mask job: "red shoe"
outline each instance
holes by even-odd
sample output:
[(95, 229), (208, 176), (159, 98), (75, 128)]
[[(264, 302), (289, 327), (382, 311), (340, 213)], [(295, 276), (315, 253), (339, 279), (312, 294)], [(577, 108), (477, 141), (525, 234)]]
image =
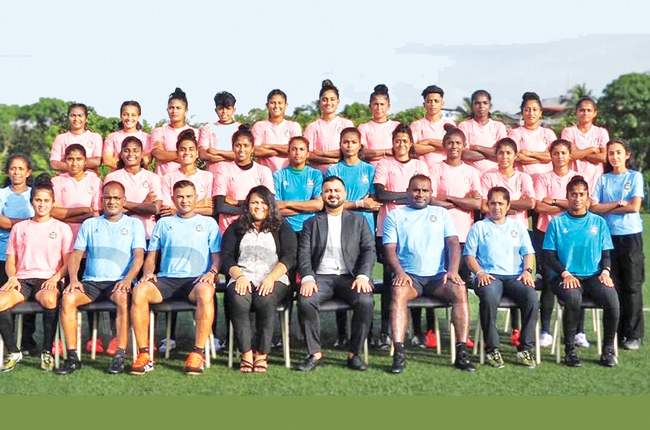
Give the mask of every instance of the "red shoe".
[(437, 338), (436, 333), (432, 330), (430, 330), (426, 333), (425, 342), (426, 347), (432, 349), (437, 348)]
[(57, 341), (59, 342), (54, 342), (52, 346), (52, 355), (54, 356), (58, 355), (62, 355), (63, 351), (63, 344), (61, 340)]
[[(102, 354), (104, 353), (104, 349), (103, 344), (101, 339), (97, 338), (96, 342), (95, 343), (95, 348), (96, 354)], [(92, 339), (89, 339), (86, 345), (86, 351), (89, 353), (93, 352), (92, 351)]]
[(475, 343), (471, 338), (469, 335), (467, 338), (466, 344), (467, 348), (474, 348), (475, 344)]
[(519, 338), (520, 336), (520, 330), (515, 328), (515, 329), (512, 330), (511, 338), (510, 341), (511, 345), (518, 347), (520, 344)]
[[(205, 366), (205, 360), (202, 354), (193, 350), (189, 355), (185, 363), (184, 369), (186, 374), (191, 375), (198, 375), (202, 374)], [(262, 371), (257, 373), (263, 373)]]
[(106, 354), (110, 356), (115, 356), (117, 352), (118, 348), (118, 340), (115, 336), (114, 338), (112, 338), (106, 350)]

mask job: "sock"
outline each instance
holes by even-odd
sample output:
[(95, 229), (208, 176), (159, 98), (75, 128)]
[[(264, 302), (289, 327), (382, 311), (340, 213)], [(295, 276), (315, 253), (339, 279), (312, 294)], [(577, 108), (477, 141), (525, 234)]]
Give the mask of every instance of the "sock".
[(58, 311), (57, 309), (46, 309), (43, 313), (43, 351), (50, 352), (54, 341), (55, 335), (56, 324)]
[(79, 360), (76, 349), (69, 349), (67, 350), (68, 360), (74, 361), (78, 361)]
[(121, 349), (119, 347), (116, 353), (116, 356), (122, 356), (126, 354), (126, 350), (125, 349)]
[(205, 350), (196, 346), (194, 346), (193, 351), (193, 352), (197, 352), (204, 356), (205, 354)]
[(395, 342), (394, 345), (395, 352), (398, 352), (403, 353), (405, 349), (404, 347), (404, 343), (400, 342)]
[(16, 341), (14, 331), (14, 325), (13, 316), (8, 309), (7, 311), (0, 312), (0, 334), (2, 337), (7, 348), (8, 352), (12, 353), (19, 352)]
[(456, 347), (457, 353), (461, 353), (466, 352), (466, 343), (460, 342), (456, 344)]
[(138, 352), (141, 353), (145, 353), (149, 354), (149, 348), (147, 347), (143, 347), (145, 348), (138, 348)]

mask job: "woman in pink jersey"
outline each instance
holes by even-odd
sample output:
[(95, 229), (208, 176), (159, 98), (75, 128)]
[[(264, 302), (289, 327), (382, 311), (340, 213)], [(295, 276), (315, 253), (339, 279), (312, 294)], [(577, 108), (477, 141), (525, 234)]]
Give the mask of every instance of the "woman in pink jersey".
[(285, 113), (287, 106), (287, 97), (285, 93), (277, 88), (268, 93), (266, 106), (269, 113), (269, 119), (256, 122), (251, 131), (254, 138), (254, 152), (261, 165), (269, 168), (272, 173), (290, 164), (287, 157), (288, 151), (288, 142), (291, 137), (300, 136), (302, 132), (300, 125), (296, 122), (285, 119)]
[(309, 141), (310, 161), (312, 167), (319, 169), (324, 175), (329, 166), (339, 161), (340, 150), (339, 148), (341, 131), (346, 128), (350, 127), (354, 127), (353, 122), (348, 119), (340, 117), (336, 113), (340, 101), (339, 96), (339, 91), (330, 80), (324, 80), (319, 94), (319, 105), (321, 112), (321, 118), (309, 124), (305, 129), (304, 137)]
[(415, 148), (419, 158), (430, 166), (443, 161), (445, 157), (444, 149), (442, 139), (445, 134), (445, 128), (446, 124), (456, 125), (451, 119), (443, 118), (442, 113), (444, 91), (439, 87), (435, 85), (431, 85), (423, 90), (422, 95), (424, 99), (423, 105), (426, 111), (425, 117), (410, 124), (414, 139), (416, 143)]
[(51, 217), (54, 200), (54, 193), (48, 175), (41, 175), (32, 190), (31, 200), (35, 213), (33, 218), (16, 224), (11, 232), (8, 245), (6, 268), (8, 280), (0, 289), (0, 332), (7, 347), (8, 353), (1, 370), (5, 372), (13, 370), (17, 363), (22, 360), (22, 354), (18, 348), (13, 327), (13, 316), (10, 311), (16, 305), (29, 300), (36, 300), (45, 310), (43, 314), (43, 346), (41, 356), (41, 370), (50, 371), (54, 368), (54, 361), (50, 351), (55, 337), (56, 317), (60, 283), (66, 274), (67, 259), (73, 247), (72, 233), (69, 226)]
[(215, 94), (214, 101), (216, 106), (215, 110), (218, 116), (219, 120), (213, 124), (208, 123), (200, 130), (199, 145), (199, 157), (208, 163), (207, 169), (215, 176), (218, 163), (225, 161), (233, 161), (235, 157), (232, 148), (232, 135), (236, 132), (240, 125), (234, 118), (236, 98), (226, 90)]
[(146, 166), (151, 161), (150, 154), (151, 148), (150, 135), (143, 131), (140, 123), (141, 113), (141, 109), (140, 104), (136, 101), (126, 101), (122, 103), (120, 110), (120, 119), (119, 130), (108, 135), (104, 143), (102, 158), (104, 165), (109, 167), (112, 171), (116, 169), (119, 161), (124, 139), (130, 136), (136, 137), (142, 142), (145, 151), (142, 155)]
[(108, 174), (105, 179), (106, 182), (117, 181), (125, 187), (125, 196), (127, 200), (124, 207), (128, 211), (127, 214), (141, 219), (144, 224), (147, 240), (151, 237), (155, 223), (155, 216), (159, 214), (162, 204), (161, 180), (159, 176), (145, 168), (143, 142), (135, 136), (128, 136), (121, 142), (120, 158), (116, 166), (118, 170)]
[(253, 153), (254, 139), (248, 125), (242, 125), (232, 138), (232, 147), (235, 154), (235, 161), (228, 163), (221, 163), (214, 181), (213, 189), (214, 201), (214, 212), (218, 219), (221, 235), (225, 229), (237, 219), (241, 213), (241, 207), (251, 189), (259, 185), (263, 185), (275, 194), (272, 174), (269, 168), (255, 163), (251, 158)]
[[(186, 117), (188, 109), (188, 103), (186, 95), (180, 88), (176, 88), (174, 92), (169, 95), (167, 108), (170, 124), (156, 128), (152, 131), (151, 138), (152, 146), (151, 153), (152, 157), (156, 159), (156, 167), (155, 171), (161, 178), (165, 175), (180, 168), (177, 157), (176, 146), (179, 134), (188, 129), (193, 131), (198, 138), (199, 131), (186, 123)], [(145, 146), (145, 152), (149, 151)]]
[(491, 103), (491, 96), (486, 90), (477, 90), (471, 96), (472, 111), (470, 119), (460, 123), (458, 127), (466, 136), (468, 150), (463, 151), (463, 159), (478, 170), (481, 175), (486, 172), (497, 168), (495, 145), (498, 140), (505, 138), (507, 134), (505, 125), (498, 121), (493, 120), (490, 115)]
[[(567, 184), (577, 173), (570, 169), (572, 154), (571, 142), (561, 139), (552, 142), (549, 148), (553, 170), (537, 176), (534, 182), (534, 187), (536, 199), (536, 210), (539, 214), (538, 221), (532, 237), (537, 256), (541, 254), (545, 234), (552, 218), (568, 209), (567, 192)], [(542, 327), (540, 342), (540, 347), (548, 347), (552, 345), (553, 340), (550, 334), (550, 324), (555, 298), (549, 281), (551, 276), (544, 268), (543, 262), (538, 257), (537, 264), (537, 272), (542, 274), (543, 280), (540, 304)], [(584, 317), (581, 316), (576, 336), (576, 345), (583, 347), (582, 336), (586, 337), (584, 333)], [(579, 333), (583, 335), (578, 338)]]
[(88, 110), (85, 104), (78, 103), (69, 105), (68, 112), (69, 131), (65, 133), (58, 135), (53, 142), (50, 157), (50, 165), (52, 169), (61, 172), (67, 172), (67, 167), (65, 161), (65, 152), (66, 148), (75, 143), (83, 146), (88, 156), (87, 165), (87, 169), (96, 169), (101, 165), (102, 147), (102, 136), (87, 129), (87, 122)]
[(538, 95), (533, 92), (527, 92), (522, 96), (521, 113), (524, 122), (523, 126), (518, 127), (509, 131), (508, 136), (518, 145), (518, 153), (516, 161), (519, 170), (529, 174), (534, 180), (537, 175), (548, 172), (552, 170), (551, 160), (548, 148), (553, 141), (557, 139), (554, 132), (548, 128), (542, 127), (540, 123), (542, 116), (542, 104)]
[(567, 140), (572, 143), (572, 169), (585, 178), (589, 185), (589, 189), (593, 190), (599, 177), (604, 173), (604, 165), (606, 157), (606, 145), (609, 140), (609, 133), (605, 128), (596, 126), (593, 123), (597, 115), (596, 102), (590, 97), (583, 97), (578, 100), (576, 107), (576, 117), (579, 124), (562, 129), (561, 138)]
[(197, 168), (196, 163), (198, 156), (198, 144), (193, 130), (187, 130), (179, 135), (177, 145), (177, 158), (180, 162), (180, 166), (179, 170), (169, 173), (162, 178), (162, 185), (163, 205), (160, 212), (160, 216), (170, 216), (176, 214), (176, 209), (172, 200), (174, 184), (182, 180), (189, 180), (195, 185), (197, 195), (196, 212), (203, 215), (212, 216), (213, 212), (212, 193), (213, 180), (214, 180), (212, 173)]
[(364, 159), (376, 167), (378, 160), (392, 155), (392, 134), (394, 130), (400, 123), (394, 120), (390, 120), (388, 114), (390, 107), (390, 100), (387, 86), (382, 84), (376, 85), (373, 92), (370, 96), (370, 107), (373, 117), (371, 121), (359, 125), (358, 129), (361, 134), (361, 143), (364, 148)]

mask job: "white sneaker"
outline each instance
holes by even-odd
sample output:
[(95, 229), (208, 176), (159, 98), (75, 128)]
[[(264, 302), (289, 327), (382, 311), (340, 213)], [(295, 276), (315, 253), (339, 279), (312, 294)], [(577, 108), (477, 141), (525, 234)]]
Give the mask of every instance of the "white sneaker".
[[(159, 344), (159, 345), (158, 349), (160, 353), (166, 353), (167, 349), (167, 341), (166, 339), (162, 339)], [(170, 352), (174, 349), (176, 348), (176, 343), (174, 339), (170, 339), (169, 345), (170, 347)]]
[(575, 343), (576, 346), (584, 348), (589, 348), (590, 344), (587, 339), (586, 335), (584, 332), (580, 332), (576, 334), (574, 339)]
[(553, 336), (549, 334), (551, 333), (546, 332), (542, 332), (540, 336), (540, 347), (545, 348), (551, 347), (553, 343)]

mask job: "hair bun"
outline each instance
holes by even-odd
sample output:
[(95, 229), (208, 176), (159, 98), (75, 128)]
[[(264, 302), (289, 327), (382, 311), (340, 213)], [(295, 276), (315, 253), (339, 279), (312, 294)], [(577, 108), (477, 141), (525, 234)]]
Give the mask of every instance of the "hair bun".
[(388, 94), (388, 88), (387, 86), (383, 84), (379, 84), (374, 87), (374, 91), (375, 93), (384, 94)]
[(185, 140), (185, 139), (196, 140), (196, 135), (193, 129), (190, 128), (185, 130), (180, 133), (178, 137), (178, 141)]
[(332, 81), (328, 79), (322, 81), (322, 88), (329, 88), (334, 87), (334, 85)]
[(51, 187), (52, 186), (51, 177), (48, 173), (42, 173), (42, 174), (35, 178), (34, 183), (35, 186), (47, 186)]
[(443, 128), (446, 132), (450, 132), (455, 130), (458, 128), (451, 123), (445, 123), (443, 126)]
[(241, 124), (238, 128), (238, 131), (245, 132), (250, 132), (251, 128), (251, 126), (250, 124), (244, 123), (245, 124)]
[(523, 101), (534, 100), (540, 101), (540, 99), (537, 93), (533, 92), (525, 92), (522, 97), (522, 99)]

